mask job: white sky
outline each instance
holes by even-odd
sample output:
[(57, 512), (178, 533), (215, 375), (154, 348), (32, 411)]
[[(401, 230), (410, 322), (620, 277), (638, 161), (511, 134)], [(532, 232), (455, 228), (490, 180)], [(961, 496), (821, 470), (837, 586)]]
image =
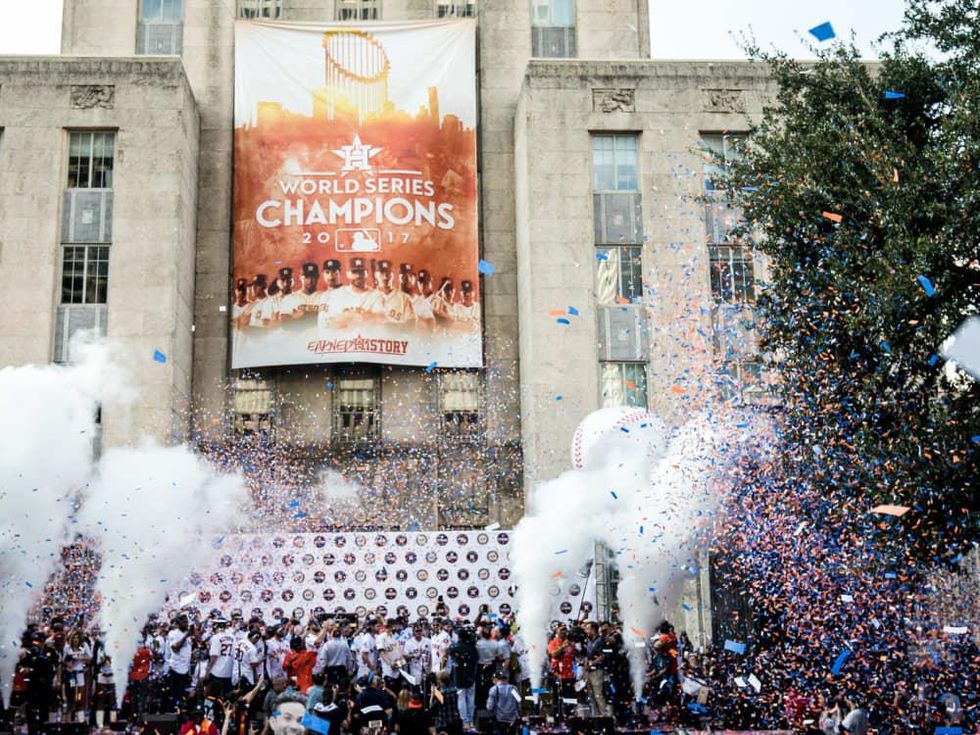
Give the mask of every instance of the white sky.
[[(859, 46), (867, 58), (874, 57), (870, 44), (880, 33), (900, 26), (904, 0), (719, 0), (649, 0), (651, 17), (651, 42), (654, 58), (670, 59), (675, 58), (738, 58), (742, 55), (732, 35), (751, 29), (764, 46), (774, 45), (800, 58), (811, 55), (793, 32), (805, 34), (808, 29), (825, 21), (831, 21), (839, 38), (848, 36), (852, 28), (857, 34)], [(0, 54), (50, 54), (59, 52), (61, 0), (0, 0)]]

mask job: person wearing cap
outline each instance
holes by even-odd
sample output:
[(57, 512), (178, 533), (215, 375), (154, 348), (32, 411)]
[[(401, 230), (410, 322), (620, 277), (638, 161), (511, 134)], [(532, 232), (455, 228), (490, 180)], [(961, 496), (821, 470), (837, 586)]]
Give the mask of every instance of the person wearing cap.
[(454, 319), (453, 308), (455, 304), (455, 286), (451, 277), (443, 277), (438, 290), (432, 298), (432, 309), (437, 322), (441, 324), (451, 324)]
[(246, 636), (237, 640), (234, 647), (234, 660), (232, 676), (232, 685), (238, 688), (243, 680), (250, 688), (255, 685), (260, 662), (255, 644), (261, 637), (258, 631), (249, 631)]
[(428, 270), (420, 269), (417, 274), (411, 274), (409, 279), (410, 283), (410, 295), (417, 322), (421, 326), (430, 327), (435, 325), (435, 316), (433, 312), (432, 299), (433, 292), (430, 274)]
[(227, 630), (228, 621), (222, 618), (217, 618), (211, 622), (216, 631), (211, 638), (209, 646), (209, 661), (204, 679), (209, 682), (213, 681), (220, 697), (224, 697), (231, 689), (232, 678), (234, 667), (234, 655), (235, 639), (232, 633)]
[(364, 625), (360, 634), (355, 637), (351, 646), (351, 650), (357, 662), (356, 678), (360, 678), (376, 672), (378, 663), (377, 656), (377, 650), (374, 633), (374, 621), (369, 619)]
[[(308, 262), (301, 265), (301, 289), (297, 291), (293, 286), (292, 268), (280, 268), (280, 283), (283, 287), (283, 293), (278, 305), (278, 319), (285, 321), (302, 318), (307, 313), (306, 307), (315, 296), (316, 284), (319, 278), (318, 266), (314, 263)], [(288, 276), (283, 274), (288, 270)]]
[(231, 317), (233, 326), (241, 328), (247, 325), (251, 304), (248, 297), (248, 281), (244, 278), (238, 278), (235, 283), (235, 300), (231, 309)]
[(486, 708), (492, 719), (496, 735), (513, 735), (516, 731), (517, 724), (519, 719), (519, 709), (520, 695), (516, 687), (508, 682), (508, 674), (504, 671), (500, 670), (494, 673), (493, 679), (494, 683), (489, 691)]
[(469, 280), (463, 280), (460, 284), (461, 299), (460, 303), (451, 304), (449, 315), (461, 326), (471, 328), (479, 323), (480, 314), (479, 305), (475, 302), (473, 294), (473, 283)]
[(365, 312), (366, 302), (370, 295), (367, 285), (367, 269), (364, 257), (356, 256), (349, 258), (346, 276), (348, 284), (335, 290), (335, 294), (331, 299), (328, 323), (330, 328), (341, 329), (359, 322), (359, 316)]
[(431, 640), (423, 635), (423, 629), (421, 624), (417, 623), (412, 628), (412, 634), (403, 644), (404, 656), (407, 662), (409, 675), (417, 682), (417, 686), (421, 686), (425, 680), (431, 665)]
[(193, 633), (186, 615), (182, 614), (177, 617), (176, 623), (177, 627), (171, 630), (167, 636), (166, 643), (169, 654), (169, 700), (172, 707), (178, 707), (190, 684), (191, 672), (191, 657), (193, 645)]
[[(375, 262), (374, 278), (377, 288), (372, 292), (367, 301), (366, 308), (373, 316), (377, 320), (383, 323), (392, 323), (401, 324), (415, 320), (411, 299), (402, 289), (394, 290), (393, 285), (392, 263), (388, 260), (379, 260)], [(410, 271), (413, 267), (409, 264), (402, 264), (401, 268), (403, 272), (406, 268)]]
[(248, 313), (248, 318), (246, 325), (251, 328), (260, 328), (265, 326), (262, 319), (262, 315), (263, 307), (267, 299), (267, 294), (268, 280), (266, 274), (257, 274), (249, 284), (249, 299), (251, 306)]
[(341, 262), (336, 259), (328, 259), (323, 262), (322, 277), (325, 289), (318, 293), (314, 302), (317, 313), (317, 325), (320, 332), (327, 331), (331, 328), (331, 321), (334, 315), (336, 297), (342, 287), (341, 272)]

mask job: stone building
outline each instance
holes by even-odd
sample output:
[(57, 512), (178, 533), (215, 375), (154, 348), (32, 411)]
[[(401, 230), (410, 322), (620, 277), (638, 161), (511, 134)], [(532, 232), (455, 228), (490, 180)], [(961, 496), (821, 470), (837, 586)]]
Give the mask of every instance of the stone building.
[[(648, 6), (640, 0), (65, 0), (61, 57), (0, 57), (0, 286), (16, 306), (0, 313), (0, 365), (68, 360), (67, 339), (76, 328), (97, 327), (132, 352), (141, 399), (130, 422), (108, 411), (102, 418), (104, 444), (121, 444), (141, 433), (223, 449), (259, 443), (290, 459), (291, 480), (313, 481), (320, 470), (331, 467), (371, 487), (391, 514), (410, 524), (456, 528), (515, 523), (522, 513), (524, 490), (567, 469), (569, 440), (579, 419), (605, 404), (645, 405), (679, 422), (689, 409), (686, 396), (710, 381), (719, 392), (757, 401), (764, 376), (755, 351), (751, 317), (755, 272), (752, 254), (726, 239), (724, 193), (712, 191), (711, 171), (698, 147), (723, 151), (761, 108), (769, 86), (764, 69), (741, 62), (650, 61)], [(290, 367), (238, 373), (229, 369), (234, 25), (237, 18), (295, 21), (401, 21), (458, 16), (477, 18), (481, 253), (496, 271), (483, 279), (484, 369), (464, 373), (355, 365)]]

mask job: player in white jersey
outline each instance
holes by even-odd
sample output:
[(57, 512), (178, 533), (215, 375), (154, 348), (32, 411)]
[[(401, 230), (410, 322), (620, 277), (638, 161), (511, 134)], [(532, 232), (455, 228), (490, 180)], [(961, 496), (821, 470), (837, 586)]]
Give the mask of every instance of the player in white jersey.
[(232, 675), (232, 685), (237, 687), (243, 679), (247, 682), (249, 689), (256, 684), (260, 663), (255, 643), (261, 636), (257, 631), (253, 631), (245, 637), (240, 639), (235, 643), (233, 655), (234, 659)]
[(330, 321), (334, 316), (334, 298), (342, 287), (341, 275), (340, 271), (341, 265), (340, 261), (335, 259), (328, 259), (323, 262), (322, 278), (326, 289), (316, 294), (315, 305), (317, 313), (317, 322), (318, 328), (321, 332), (330, 330)]
[(205, 678), (215, 682), (220, 692), (218, 696), (223, 698), (230, 691), (234, 664), (235, 635), (227, 629), (227, 621), (219, 619), (212, 622), (216, 629), (209, 642), (209, 662)]

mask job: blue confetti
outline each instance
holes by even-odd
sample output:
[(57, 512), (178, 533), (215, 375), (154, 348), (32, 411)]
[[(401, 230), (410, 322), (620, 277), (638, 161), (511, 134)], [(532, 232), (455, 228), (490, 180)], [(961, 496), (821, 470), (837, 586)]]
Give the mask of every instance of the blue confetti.
[(942, 726), (944, 727), (936, 727), (935, 731), (935, 735), (962, 735), (963, 731), (962, 727)]
[(839, 675), (843, 666), (850, 654), (850, 650), (846, 649), (838, 655), (838, 656), (831, 668), (831, 674), (835, 676)]
[(167, 362), (167, 357), (163, 352), (159, 350), (155, 350), (153, 354), (153, 360), (163, 364)]
[(438, 362), (434, 361), (433, 361), (425, 368), (425, 372), (431, 373), (436, 367)]
[(574, 307), (573, 306), (569, 306), (567, 310), (568, 314), (572, 316), (579, 316), (580, 312)]
[(301, 502), (297, 501), (290, 501), (292, 502), (288, 503), (287, 507), (292, 509), (294, 508), (298, 508)]
[(743, 643), (728, 639), (726, 639), (724, 643), (724, 650), (739, 654), (744, 654), (747, 646)]
[(568, 550), (566, 549), (562, 549), (555, 552), (553, 552), (557, 555), (563, 554), (567, 553)]
[(939, 359), (939, 355), (934, 354), (932, 355), (931, 355), (928, 361), (929, 366), (934, 366), (938, 363)]
[(610, 491), (610, 494), (613, 498), (618, 500), (618, 496), (614, 491)]
[(975, 435), (971, 437), (971, 441), (974, 443), (980, 444), (980, 435)]
[(307, 513), (303, 512), (299, 512), (292, 516), (293, 519), (296, 520), (302, 519), (307, 517)]
[(608, 256), (605, 252), (597, 251), (596, 256), (595, 256), (598, 261), (606, 261), (608, 260)]
[(556, 322), (560, 324), (569, 325), (570, 321), (566, 318), (562, 317), (556, 318)]
[(932, 297), (935, 295), (936, 291), (933, 285), (928, 277), (924, 275), (919, 275), (917, 279), (919, 283), (928, 297)]
[(330, 728), (330, 721), (318, 716), (315, 716), (307, 712), (303, 716), (300, 723), (308, 730), (323, 735), (328, 735)]
[(560, 401), (563, 400), (563, 396), (561, 394), (557, 394), (555, 399), (556, 401)]
[(681, 605), (684, 610), (688, 611), (692, 611), (693, 609), (691, 606), (684, 602), (682, 602)]
[(905, 93), (889, 90), (885, 90), (884, 95), (885, 100), (892, 100), (903, 99), (906, 97)]
[(887, 353), (891, 354), (891, 349), (889, 344), (885, 341), (882, 341), (881, 346), (883, 350)]
[(821, 42), (835, 38), (836, 34), (830, 22), (825, 22), (810, 29), (808, 32)]
[(478, 265), (478, 269), (480, 273), (487, 276), (492, 275), (495, 271), (495, 266), (491, 263), (485, 260), (480, 259)]

